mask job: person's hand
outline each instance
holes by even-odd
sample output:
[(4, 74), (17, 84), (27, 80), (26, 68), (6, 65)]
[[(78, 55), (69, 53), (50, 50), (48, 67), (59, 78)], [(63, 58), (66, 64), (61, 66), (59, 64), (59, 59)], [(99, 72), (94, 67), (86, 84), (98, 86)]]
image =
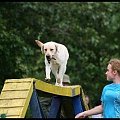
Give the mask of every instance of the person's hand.
[(80, 113), (79, 113), (74, 117), (77, 118), (85, 118), (86, 116), (84, 112)]

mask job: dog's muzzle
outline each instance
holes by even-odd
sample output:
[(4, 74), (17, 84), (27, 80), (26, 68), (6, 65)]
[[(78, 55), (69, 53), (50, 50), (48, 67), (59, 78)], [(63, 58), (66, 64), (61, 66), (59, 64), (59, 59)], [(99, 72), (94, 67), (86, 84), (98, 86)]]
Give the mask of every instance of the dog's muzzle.
[(46, 55), (47, 60), (50, 65), (50, 59), (51, 61), (50, 55)]

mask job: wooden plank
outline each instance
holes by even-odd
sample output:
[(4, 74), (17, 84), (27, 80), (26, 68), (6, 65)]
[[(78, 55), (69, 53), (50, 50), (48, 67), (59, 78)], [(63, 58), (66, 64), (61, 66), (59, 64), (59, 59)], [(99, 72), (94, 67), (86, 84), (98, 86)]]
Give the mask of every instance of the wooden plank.
[(22, 98), (26, 98), (27, 93), (28, 95), (28, 90), (26, 91), (5, 91), (7, 92), (2, 91), (1, 94), (0, 99), (9, 99)]
[(22, 118), (18, 115), (9, 115), (5, 118)]
[(25, 84), (21, 83), (6, 83), (4, 86), (2, 91), (6, 91), (10, 90), (8, 91), (13, 90), (25, 90), (29, 88), (30, 84), (31, 83), (23, 83)]
[(8, 99), (6, 100), (0, 100), (0, 108), (14, 107), (20, 106), (24, 106), (25, 100), (26, 99), (14, 99), (10, 100), (12, 99)]
[(31, 84), (31, 81), (35, 78), (23, 78), (19, 79), (8, 79), (4, 82), (7, 83), (14, 83), (12, 82), (17, 83), (22, 83), (25, 82), (23, 83), (27, 82), (26, 83), (30, 82)]
[(4, 113), (8, 116), (18, 116), (20, 112), (21, 108), (22, 107), (17, 107), (15, 108), (0, 108), (0, 114)]
[(56, 86), (52, 84), (47, 83), (40, 80), (36, 80), (35, 84), (35, 88), (37, 89), (45, 92), (54, 94), (63, 96), (67, 96), (72, 97), (80, 94), (80, 90), (81, 86), (79, 85), (66, 86), (60, 87), (62, 86)]

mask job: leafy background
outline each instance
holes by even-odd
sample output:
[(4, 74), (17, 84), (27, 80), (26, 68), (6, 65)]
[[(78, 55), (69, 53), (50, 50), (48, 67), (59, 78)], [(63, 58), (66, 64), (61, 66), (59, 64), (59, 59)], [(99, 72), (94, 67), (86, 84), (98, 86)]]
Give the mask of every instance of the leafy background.
[[(115, 2), (5, 2), (0, 5), (0, 91), (3, 87), (5, 79), (22, 78), (31, 77), (39, 79), (43, 81), (45, 77), (44, 64), (44, 56), (41, 52), (39, 47), (35, 44), (35, 40), (38, 39), (44, 43), (50, 41), (54, 41), (63, 44), (68, 48), (70, 56), (68, 63), (67, 68), (66, 74), (70, 75), (71, 85), (81, 85), (85, 93), (90, 97), (91, 103), (94, 107), (95, 102), (100, 98), (102, 90), (105, 85), (109, 83), (106, 79), (105, 72), (108, 61), (112, 58), (120, 58), (120, 22), (120, 6), (119, 2), (113, 3)], [(55, 78), (51, 80), (55, 83)]]

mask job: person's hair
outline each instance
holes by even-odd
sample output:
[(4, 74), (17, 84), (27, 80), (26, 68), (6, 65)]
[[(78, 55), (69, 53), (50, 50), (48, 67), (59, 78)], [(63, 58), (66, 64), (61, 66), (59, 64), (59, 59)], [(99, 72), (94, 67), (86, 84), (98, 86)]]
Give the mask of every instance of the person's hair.
[(112, 70), (116, 70), (117, 71), (119, 76), (120, 76), (120, 59), (114, 58), (115, 59), (111, 59), (109, 62), (110, 65), (111, 63), (111, 66)]

